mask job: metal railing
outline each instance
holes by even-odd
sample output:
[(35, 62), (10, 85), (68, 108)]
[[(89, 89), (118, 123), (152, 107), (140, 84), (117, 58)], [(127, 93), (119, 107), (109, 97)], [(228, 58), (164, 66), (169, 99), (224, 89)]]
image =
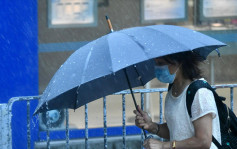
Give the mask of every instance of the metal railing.
[[(38, 100), (41, 96), (29, 96), (25, 97), (15, 97), (10, 99), (7, 105), (8, 115), (8, 129), (9, 131), (7, 136), (8, 138), (8, 144), (7, 148), (10, 149), (12, 148), (12, 130), (11, 126), (12, 116), (12, 108), (14, 103), (20, 101), (26, 101), (27, 103), (27, 148), (30, 149), (31, 147), (31, 143), (30, 114), (30, 101), (34, 100)], [(152, 89), (137, 89), (132, 92), (139, 94), (140, 94), (141, 98), (141, 108), (144, 109), (144, 94), (149, 93), (159, 93), (159, 99), (160, 109), (159, 113), (160, 117), (160, 123), (163, 123), (163, 92), (167, 92), (167, 88), (156, 88)], [(127, 144), (126, 143), (126, 119), (125, 96), (126, 94), (130, 94), (130, 91), (125, 90), (127, 91), (123, 91), (113, 94), (116, 95), (121, 95), (122, 99), (122, 137), (123, 149), (126, 149)], [(107, 124), (106, 101), (106, 97), (104, 97), (103, 100), (103, 112), (104, 118), (103, 116), (104, 128), (104, 149), (108, 149), (108, 139), (107, 128), (108, 130)], [(230, 88), (230, 106), (231, 110), (233, 110), (234, 100), (233, 102), (234, 94), (234, 90), (237, 86), (237, 84), (226, 84), (222, 85), (216, 85), (211, 87), (216, 88)], [(66, 135), (65, 144), (65, 148), (68, 149), (70, 148), (70, 139), (69, 134), (70, 130), (69, 125), (69, 113), (67, 108), (66, 110), (66, 118), (65, 137)], [(88, 121), (88, 106), (86, 103), (85, 108), (85, 149), (89, 148)], [(47, 128), (46, 132), (47, 136), (46, 138), (47, 149), (50, 149), (50, 140), (51, 142), (50, 136), (50, 132), (49, 128), (50, 124), (48, 120), (47, 124)], [(144, 140), (143, 133), (141, 130), (141, 148), (143, 148), (142, 145)], [(46, 114), (47, 119), (48, 118), (48, 114)]]

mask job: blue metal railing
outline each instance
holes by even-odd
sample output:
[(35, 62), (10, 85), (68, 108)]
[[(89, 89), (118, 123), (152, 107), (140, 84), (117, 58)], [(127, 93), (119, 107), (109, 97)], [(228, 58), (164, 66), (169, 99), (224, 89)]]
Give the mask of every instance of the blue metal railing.
[[(47, 145), (47, 149), (50, 149), (50, 140), (56, 140), (61, 139), (65, 140), (65, 148), (68, 149), (70, 148), (70, 139), (81, 138), (85, 138), (85, 149), (89, 149), (89, 136), (92, 137), (104, 137), (104, 148), (107, 149), (108, 147), (108, 136), (118, 136), (116, 135), (122, 136), (123, 149), (127, 148), (126, 139), (126, 135), (137, 134), (141, 134), (141, 146), (144, 140), (143, 132), (138, 128), (134, 126), (126, 126), (126, 116), (125, 111), (126, 113), (125, 102), (126, 100), (125, 95), (130, 94), (130, 91), (126, 90), (127, 91), (123, 91), (113, 94), (116, 95), (121, 95), (122, 99), (122, 127), (107, 127), (107, 113), (106, 97), (103, 98), (103, 112), (104, 118), (103, 116), (104, 127), (100, 128), (88, 129), (88, 104), (85, 105), (85, 130), (74, 130), (69, 128), (69, 113), (67, 108), (66, 111), (66, 124), (65, 131), (54, 131), (52, 132), (49, 130), (50, 126), (50, 121), (47, 122), (47, 129), (46, 133), (39, 133), (39, 137), (41, 140), (45, 140)], [(40, 98), (40, 96), (33, 97), (15, 97), (10, 99), (8, 104), (9, 122), (9, 128), (11, 133), (11, 113), (13, 104), (17, 101), (27, 101), (27, 123), (28, 121), (27, 130), (27, 147), (30, 148), (31, 141), (30, 118), (30, 101), (35, 100)], [(163, 96), (164, 92), (167, 92), (167, 88), (156, 88), (154, 89), (137, 89), (132, 92), (136, 93), (141, 95), (141, 108), (144, 109), (144, 94), (149, 93), (159, 93), (159, 99), (160, 109), (159, 114), (160, 120), (159, 118), (159, 123), (163, 123)], [(216, 85), (211, 87), (216, 88), (230, 88), (230, 107), (233, 111), (234, 101), (233, 102), (234, 95), (234, 90), (237, 86), (237, 84), (227, 84), (223, 85)], [(93, 135), (94, 131), (98, 134)], [(11, 142), (10, 134), (9, 139)], [(52, 136), (57, 136), (55, 138)], [(48, 114), (45, 115), (48, 117)]]

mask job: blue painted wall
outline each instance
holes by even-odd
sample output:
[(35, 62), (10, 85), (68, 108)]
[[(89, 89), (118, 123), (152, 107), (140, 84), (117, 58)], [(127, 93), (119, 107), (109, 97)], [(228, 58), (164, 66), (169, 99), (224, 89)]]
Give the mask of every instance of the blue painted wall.
[[(37, 6), (37, 0), (28, 0), (20, 1), (16, 0), (12, 1), (6, 0), (0, 0), (0, 7), (1, 8), (0, 15), (0, 81), (0, 103), (7, 103), (11, 97), (21, 96), (38, 95), (38, 47)], [(12, 132), (13, 140), (13, 149), (23, 149), (27, 148), (26, 126), (26, 102), (19, 102), (13, 105), (13, 111)], [(37, 103), (36, 101), (31, 104), (31, 113), (33, 113)], [(34, 140), (36, 139), (36, 134), (33, 133), (31, 139)], [(32, 129), (38, 129), (38, 126), (34, 127), (35, 124), (31, 124)], [(32, 143), (33, 146), (33, 140)]]

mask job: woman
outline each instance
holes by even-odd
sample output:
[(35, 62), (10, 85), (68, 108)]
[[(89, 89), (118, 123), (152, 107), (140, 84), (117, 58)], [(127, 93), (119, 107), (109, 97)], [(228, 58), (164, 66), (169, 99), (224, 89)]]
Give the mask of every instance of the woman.
[(138, 111), (134, 110), (136, 116), (135, 123), (137, 127), (143, 128), (149, 132), (159, 136), (160, 137), (170, 140), (169, 142), (162, 142), (158, 140), (154, 139), (148, 139), (144, 141), (144, 148), (149, 149), (210, 149), (208, 148), (214, 149), (218, 148), (212, 143), (212, 135), (221, 143), (220, 127), (218, 114), (213, 94), (209, 89), (203, 88), (199, 89), (196, 93), (191, 107), (192, 119), (188, 114), (186, 104), (186, 92), (189, 85), (194, 81), (198, 79), (202, 79), (201, 72), (198, 66), (202, 59), (198, 55), (191, 51), (189, 52), (184, 52), (166, 56), (155, 59), (156, 66), (155, 69), (155, 73), (158, 80), (164, 83), (168, 83), (172, 84), (172, 88), (168, 91), (165, 102), (165, 113), (166, 123), (162, 124), (158, 124), (152, 121), (146, 112), (142, 111), (140, 107), (138, 107)]

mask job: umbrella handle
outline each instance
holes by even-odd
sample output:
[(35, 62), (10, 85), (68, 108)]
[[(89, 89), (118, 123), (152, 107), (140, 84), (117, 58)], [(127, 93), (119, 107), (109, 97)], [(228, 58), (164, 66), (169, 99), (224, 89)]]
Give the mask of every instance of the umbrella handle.
[[(138, 106), (136, 101), (135, 98), (134, 94), (132, 90), (131, 84), (129, 79), (128, 76), (126, 69), (125, 67), (124, 69), (123, 69), (125, 73), (126, 79), (128, 83), (129, 88), (132, 96), (135, 107), (138, 112), (140, 112), (138, 110)], [(152, 137), (148, 136), (150, 137), (147, 137), (147, 134), (144, 128), (142, 126), (143, 133), (145, 137), (145, 139), (148, 139)]]

